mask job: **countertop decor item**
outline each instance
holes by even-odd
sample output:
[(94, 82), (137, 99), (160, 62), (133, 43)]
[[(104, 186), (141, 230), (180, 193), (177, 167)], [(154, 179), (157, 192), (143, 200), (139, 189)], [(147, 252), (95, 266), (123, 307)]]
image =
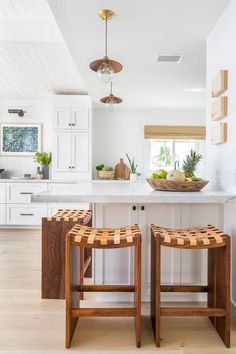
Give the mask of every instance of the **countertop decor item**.
[(212, 84), (212, 97), (218, 97), (228, 89), (228, 70), (220, 70), (214, 78), (213, 77)]
[(107, 48), (107, 21), (112, 19), (114, 16), (114, 12), (108, 9), (104, 9), (99, 11), (99, 15), (101, 19), (105, 21), (105, 55), (102, 59), (98, 59), (92, 62), (91, 62), (89, 66), (91, 70), (97, 72), (98, 76), (104, 83), (108, 83), (111, 82), (112, 78), (113, 78), (114, 74), (120, 72), (123, 68), (123, 67), (119, 62), (112, 60), (108, 57)]
[(106, 106), (110, 111), (114, 111), (118, 104), (122, 103), (122, 99), (113, 95), (112, 90), (112, 81), (110, 84), (110, 95), (102, 98), (99, 100), (103, 103), (107, 105)]
[(114, 178), (114, 171), (112, 167), (106, 166), (103, 164), (99, 164), (101, 165), (97, 165), (96, 168), (97, 173), (98, 177), (105, 180), (109, 180)]
[(189, 181), (181, 182), (173, 181), (164, 179), (160, 179), (154, 180), (150, 178), (146, 179), (150, 186), (155, 190), (163, 191), (182, 192), (196, 192), (202, 190), (208, 183), (208, 181), (203, 180), (195, 181), (187, 182)]
[(123, 158), (121, 158), (119, 163), (115, 166), (114, 174), (114, 178), (117, 180), (129, 180), (130, 176), (130, 171), (127, 165), (123, 162)]
[(130, 181), (137, 181), (137, 164), (135, 164), (134, 157), (133, 157), (132, 161), (131, 159), (127, 153), (126, 154), (127, 158), (129, 162), (130, 168)]
[(1, 135), (0, 140), (1, 146), (0, 150), (1, 155), (31, 156), (41, 149), (41, 124), (1, 124)]
[(51, 163), (52, 159), (52, 156), (51, 152), (47, 153), (48, 152), (37, 152), (34, 157), (34, 161), (41, 165), (42, 167), (43, 179), (49, 179), (49, 167)]

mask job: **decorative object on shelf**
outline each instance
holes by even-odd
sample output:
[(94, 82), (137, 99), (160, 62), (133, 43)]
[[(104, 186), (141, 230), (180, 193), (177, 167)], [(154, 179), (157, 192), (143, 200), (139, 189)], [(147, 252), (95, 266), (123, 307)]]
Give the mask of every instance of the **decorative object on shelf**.
[(0, 150), (2, 155), (14, 155), (31, 156), (41, 149), (41, 124), (1, 124)]
[(113, 95), (112, 90), (112, 81), (110, 84), (110, 95), (102, 98), (99, 100), (103, 103), (107, 105), (106, 106), (110, 111), (114, 111), (118, 104), (122, 103), (122, 99)]
[(97, 165), (96, 168), (97, 173), (98, 177), (105, 180), (109, 180), (114, 178), (114, 171), (112, 167), (106, 166), (103, 164), (99, 165)]
[(130, 181), (137, 181), (137, 166), (139, 165), (135, 164), (134, 157), (133, 157), (132, 161), (131, 159), (127, 153), (126, 154), (127, 158), (129, 162), (130, 168)]
[(212, 97), (218, 97), (228, 89), (228, 70), (220, 70), (217, 75), (213, 78), (212, 83)]
[(115, 166), (114, 173), (114, 178), (117, 180), (129, 180), (130, 176), (130, 171), (127, 165), (123, 162), (123, 158), (121, 158), (119, 163)]
[(227, 123), (219, 122), (214, 122), (212, 125), (211, 138), (211, 142), (213, 145), (217, 145), (222, 144), (227, 142)]
[(228, 113), (228, 97), (226, 96), (220, 96), (222, 97), (215, 98), (212, 103), (212, 110), (211, 117), (213, 121), (222, 119), (226, 117)]
[(187, 182), (189, 181), (181, 182), (174, 181), (163, 179), (153, 180), (152, 178), (148, 178), (146, 179), (150, 186), (155, 190), (165, 191), (182, 192), (193, 192), (202, 190), (208, 183), (208, 181), (203, 180), (195, 181)]
[(99, 15), (101, 19), (105, 21), (105, 55), (102, 59), (98, 59), (92, 62), (91, 62), (89, 66), (91, 70), (97, 72), (99, 78), (105, 83), (109, 83), (112, 79), (116, 73), (120, 72), (123, 68), (123, 67), (119, 62), (112, 60), (108, 57), (107, 42), (108, 44), (107, 35), (107, 21), (112, 19), (114, 16), (114, 12), (108, 9), (104, 9), (99, 11)]
[(39, 166), (38, 165), (36, 175), (36, 179), (39, 180), (43, 179), (43, 175), (44, 176), (42, 171), (41, 171)]
[(8, 109), (8, 113), (12, 114), (16, 114), (20, 117), (23, 117), (26, 112), (27, 111), (25, 111), (21, 109)]
[(34, 161), (41, 165), (42, 167), (43, 180), (44, 179), (49, 179), (49, 167), (51, 163), (52, 159), (52, 155), (51, 152), (47, 153), (48, 152), (37, 152), (34, 157)]

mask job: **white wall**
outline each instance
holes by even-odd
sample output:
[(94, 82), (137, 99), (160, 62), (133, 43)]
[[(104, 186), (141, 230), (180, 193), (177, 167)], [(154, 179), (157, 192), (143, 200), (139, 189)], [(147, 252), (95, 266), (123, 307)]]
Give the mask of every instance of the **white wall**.
[[(207, 141), (206, 148), (208, 176), (212, 185), (225, 190), (236, 191), (236, 101), (236, 43), (235, 39), (236, 27), (236, 0), (231, 1), (208, 38), (207, 43)], [(228, 96), (228, 116), (223, 120), (228, 123), (228, 138), (227, 143), (220, 145), (211, 145), (211, 80), (220, 69), (228, 69), (228, 91), (224, 94)], [(232, 236), (232, 260), (231, 264), (232, 274), (232, 294), (231, 298), (236, 308), (236, 284), (235, 279), (236, 259), (235, 255), (236, 249), (236, 224), (235, 220), (236, 210), (236, 204), (229, 204), (225, 206), (225, 223), (224, 228), (227, 233)], [(220, 170), (220, 184), (216, 185), (216, 170)]]
[(205, 110), (188, 110), (170, 109), (172, 110), (164, 109), (157, 110), (151, 109), (134, 109), (128, 108), (118, 109), (114, 112), (110, 112), (105, 109), (95, 108), (93, 116), (93, 173), (95, 165), (102, 163), (108, 165), (115, 166), (121, 157), (126, 158), (126, 152), (131, 156), (134, 156), (138, 164), (138, 171), (143, 174), (145, 171), (145, 153), (147, 140), (146, 142), (144, 138), (144, 125), (205, 125)]
[[(42, 124), (42, 150), (47, 151), (52, 151), (52, 104), (47, 101), (0, 101), (0, 123), (38, 123)], [(20, 176), (27, 173), (35, 174), (37, 164), (33, 162), (33, 157), (17, 156), (0, 156), (0, 168), (4, 168), (6, 171), (1, 176), (6, 178), (10, 176)], [(26, 111), (26, 115), (22, 118), (15, 114), (9, 114), (8, 111), (9, 108), (13, 108), (22, 109)]]
[[(236, 190), (236, 43), (235, 39), (236, 27), (236, 0), (232, 0), (217, 23), (207, 40), (207, 145), (206, 143), (207, 148), (206, 152), (207, 156), (208, 176), (212, 184), (216, 185), (216, 170), (220, 170), (220, 184), (218, 187), (231, 190)], [(228, 91), (224, 94), (228, 96), (228, 117), (223, 120), (228, 123), (228, 139), (227, 143), (220, 145), (211, 145), (211, 80), (220, 69), (227, 69), (229, 77), (228, 86)]]

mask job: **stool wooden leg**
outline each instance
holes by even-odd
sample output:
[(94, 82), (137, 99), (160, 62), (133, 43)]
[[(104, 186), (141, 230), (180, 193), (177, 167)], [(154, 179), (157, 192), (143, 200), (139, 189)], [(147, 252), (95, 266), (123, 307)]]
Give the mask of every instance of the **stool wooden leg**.
[(66, 299), (66, 348), (70, 348), (71, 343), (76, 326), (78, 321), (78, 317), (71, 317), (71, 308), (79, 308), (80, 300), (80, 293), (78, 292), (78, 288), (80, 269), (80, 257), (78, 252), (79, 248), (70, 244), (70, 237), (68, 236), (66, 240)]
[(151, 232), (151, 320), (155, 338), (156, 346), (160, 348), (160, 320), (161, 314), (160, 301), (161, 289), (160, 287), (161, 283), (160, 266), (161, 258), (161, 254), (160, 239), (154, 236), (153, 232)]
[(137, 237), (137, 242), (135, 248), (135, 290), (134, 297), (136, 313), (135, 316), (135, 327), (136, 341), (136, 345), (139, 349), (141, 346), (141, 237)]
[[(84, 247), (80, 247), (80, 285), (82, 286), (84, 283), (84, 264), (85, 256), (84, 258), (85, 251)], [(84, 300), (84, 293), (82, 292), (80, 292), (80, 300)]]
[(226, 347), (230, 347), (230, 239), (231, 238), (227, 237), (226, 242), (226, 246), (212, 249), (208, 249), (208, 284), (209, 288), (208, 299), (208, 307), (224, 308), (226, 312), (226, 316), (222, 317), (209, 317), (216, 330), (224, 343)]

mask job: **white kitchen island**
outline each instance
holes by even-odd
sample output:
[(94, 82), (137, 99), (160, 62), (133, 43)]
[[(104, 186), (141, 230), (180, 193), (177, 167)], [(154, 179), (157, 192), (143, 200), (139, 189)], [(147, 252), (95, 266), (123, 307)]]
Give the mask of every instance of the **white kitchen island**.
[[(97, 227), (119, 227), (134, 224), (139, 224), (142, 235), (142, 280), (143, 300), (149, 300), (150, 270), (150, 224), (156, 224), (168, 227), (181, 228), (211, 224), (228, 232), (232, 231), (228, 223), (230, 213), (236, 199), (236, 194), (217, 191), (210, 191), (179, 193), (155, 191), (145, 182), (136, 183), (112, 181), (104, 182), (92, 181), (69, 185), (64, 188), (34, 194), (31, 198), (32, 202), (41, 203), (55, 203), (59, 204), (74, 203), (91, 203), (93, 212), (93, 224)], [(206, 284), (207, 275), (206, 270), (207, 257), (205, 251), (181, 250), (162, 247), (162, 282), (166, 284)], [(113, 250), (94, 250), (94, 280), (96, 284), (132, 284), (133, 254), (131, 249)], [(189, 300), (204, 299), (195, 294), (165, 294), (165, 298), (172, 300), (176, 299)], [(118, 299), (127, 299), (127, 294), (119, 294)]]

